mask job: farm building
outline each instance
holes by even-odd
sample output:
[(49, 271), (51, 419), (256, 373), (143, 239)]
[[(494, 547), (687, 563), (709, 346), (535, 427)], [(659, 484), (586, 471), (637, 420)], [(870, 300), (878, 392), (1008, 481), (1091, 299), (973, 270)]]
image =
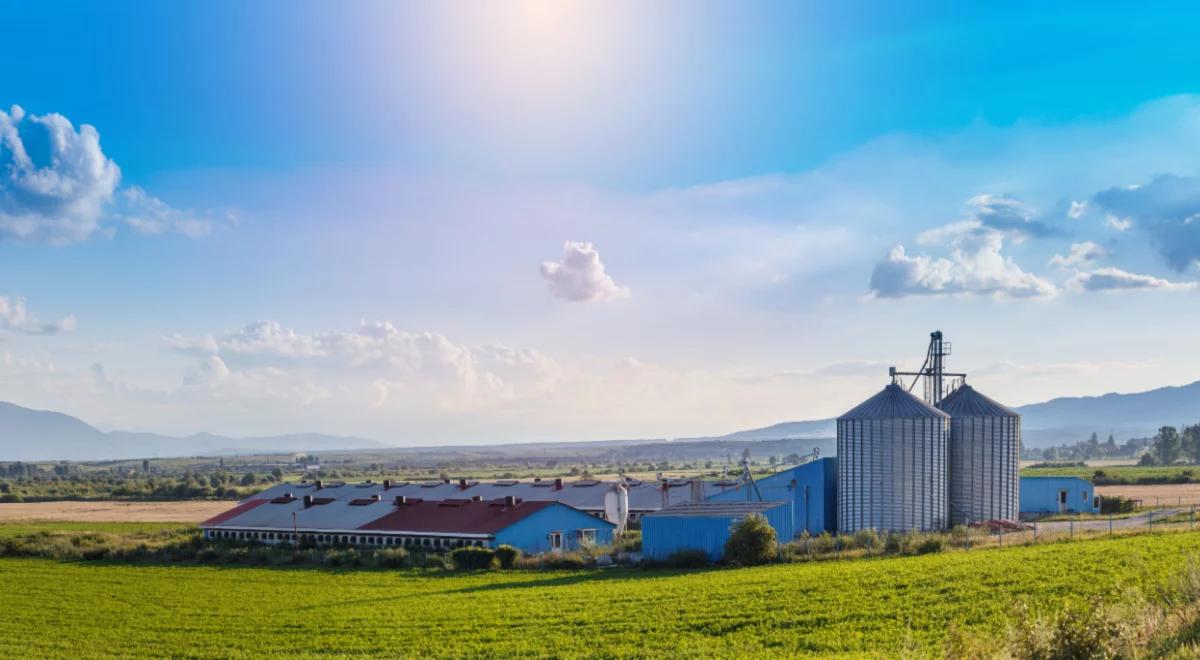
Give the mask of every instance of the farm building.
[[(430, 501), (481, 498), (486, 501), (514, 497), (527, 501), (557, 501), (606, 520), (606, 501), (618, 482), (589, 479), (570, 481), (558, 479), (476, 481), (466, 479), (413, 482), (385, 480), (381, 482), (348, 483), (325, 481), (277, 484), (255, 497), (271, 499), (290, 493), (295, 494), (320, 492), (321, 497), (348, 498), (364, 498), (378, 495), (382, 500), (402, 496)], [(626, 479), (623, 483), (628, 499), (628, 520), (635, 521), (642, 515), (673, 505), (702, 499), (737, 487), (739, 482), (732, 479), (717, 481), (705, 481), (690, 479), (639, 480)]]
[(771, 502), (708, 502), (681, 504), (642, 517), (642, 551), (645, 558), (658, 561), (666, 560), (677, 552), (689, 550), (702, 550), (714, 561), (721, 560), (732, 526), (749, 514), (758, 513), (763, 515), (775, 530), (777, 539), (785, 542), (794, 536), (792, 502), (788, 500)]
[(585, 544), (609, 544), (616, 525), (559, 502), (522, 500), (511, 496), (497, 500), (450, 499), (433, 501), (397, 496), (387, 501), (376, 495), (364, 497), (330, 497), (318, 495), (259, 497), (246, 500), (233, 509), (200, 524), (205, 538), (242, 540), (266, 543), (295, 542), (320, 545), (333, 544), (439, 550), (468, 546), (494, 547), (509, 544), (529, 554), (575, 549)]
[(1080, 477), (1062, 476), (1022, 476), (1020, 480), (1020, 516), (1025, 519), (1060, 513), (1099, 513), (1099, 498), (1094, 492), (1094, 487), (1092, 483)]
[(806, 530), (812, 535), (836, 531), (837, 487), (837, 459), (827, 457), (785, 469), (757, 480), (754, 484), (744, 483), (737, 487), (708, 497), (708, 502), (791, 501), (794, 518), (793, 530), (798, 534)]

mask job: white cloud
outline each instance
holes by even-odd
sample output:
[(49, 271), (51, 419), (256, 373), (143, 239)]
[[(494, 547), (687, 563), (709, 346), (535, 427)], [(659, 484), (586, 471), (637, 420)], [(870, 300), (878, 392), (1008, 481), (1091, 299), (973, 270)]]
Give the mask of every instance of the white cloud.
[(199, 238), (213, 233), (218, 221), (215, 217), (191, 211), (176, 209), (137, 186), (132, 186), (122, 191), (121, 195), (122, 201), (121, 220), (136, 233), (143, 235), (159, 235), (169, 232), (173, 232), (191, 238)]
[(1073, 220), (1077, 220), (1083, 217), (1089, 208), (1087, 202), (1082, 202), (1072, 200), (1066, 215)]
[[(176, 334), (164, 340), (168, 348), (200, 358), (199, 370), (189, 376), (189, 384), (242, 384), (296, 375), (299, 380), (335, 382), (362, 394), (363, 400), (379, 407), (389, 401), (399, 401), (398, 405), (419, 405), (431, 403), (443, 408), (472, 407), (515, 398), (536, 396), (551, 389), (561, 374), (561, 366), (537, 350), (492, 344), (474, 347), (456, 343), (441, 334), (401, 332), (388, 322), (362, 322), (356, 332), (299, 333), (274, 321), (258, 321), (217, 337), (209, 335), (191, 339)], [(306, 387), (302, 389), (309, 397), (314, 388)]]
[(1125, 232), (1132, 228), (1133, 222), (1131, 218), (1125, 217), (1124, 218), (1109, 214), (1106, 219), (1106, 223), (1108, 227), (1119, 232)]
[(564, 300), (576, 302), (599, 301), (609, 301), (628, 297), (629, 289), (618, 286), (606, 272), (598, 252), (591, 243), (569, 241), (564, 244), (565, 253), (562, 262), (544, 262), (541, 266), (541, 275), (547, 280), (554, 295)]
[(1071, 244), (1067, 255), (1056, 254), (1049, 260), (1049, 265), (1062, 268), (1079, 267), (1089, 265), (1107, 256), (1107, 250), (1095, 242), (1089, 241)]
[(870, 289), (876, 297), (895, 298), (911, 295), (969, 294), (1013, 298), (1046, 297), (1055, 295), (1058, 289), (1052, 282), (1021, 269), (1011, 258), (1001, 254), (1004, 238), (1001, 232), (967, 222), (941, 229), (936, 240), (949, 240), (952, 249), (950, 258), (934, 258), (924, 255), (909, 256), (903, 245), (895, 245), (883, 261), (877, 263), (871, 276)]
[(77, 130), (59, 113), (40, 116), (25, 113), (19, 106), (13, 106), (9, 113), (0, 111), (0, 236), (22, 240), (64, 243), (83, 240), (100, 230), (100, 222), (105, 205), (111, 200), (120, 178), (120, 169), (101, 151), (98, 131), (86, 123)]
[(73, 332), (76, 328), (77, 322), (74, 316), (70, 315), (56, 322), (41, 322), (35, 316), (28, 312), (25, 299), (21, 297), (11, 298), (7, 296), (0, 296), (0, 328), (7, 329), (28, 334), (49, 335), (64, 332)]
[(1113, 267), (1107, 267), (1088, 272), (1080, 272), (1068, 283), (1069, 287), (1077, 290), (1094, 292), (1099, 291), (1137, 290), (1151, 289), (1174, 291), (1194, 290), (1198, 284), (1191, 282), (1174, 282), (1164, 279), (1148, 275), (1132, 273)]

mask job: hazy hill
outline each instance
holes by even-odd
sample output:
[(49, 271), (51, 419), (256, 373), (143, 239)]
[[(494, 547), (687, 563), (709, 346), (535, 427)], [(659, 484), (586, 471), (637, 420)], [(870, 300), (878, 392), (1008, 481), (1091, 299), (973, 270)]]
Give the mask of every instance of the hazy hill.
[[(1022, 416), (1025, 445), (1034, 447), (1083, 440), (1094, 431), (1104, 436), (1111, 432), (1120, 439), (1153, 435), (1163, 424), (1178, 425), (1200, 422), (1200, 380), (1189, 385), (1164, 387), (1144, 392), (1124, 394), (1116, 393), (1087, 397), (1063, 397), (1015, 408)], [(765, 440), (785, 438), (827, 438), (836, 435), (836, 421), (832, 419), (785, 422), (762, 428), (736, 432), (719, 438), (726, 440)]]
[[(25, 460), (79, 460), (279, 452), (365, 450), (385, 448), (382, 443), (362, 438), (316, 434), (300, 434), (239, 438), (204, 433), (183, 437), (121, 431), (103, 432), (74, 417), (56, 412), (34, 410), (0, 401), (0, 461)], [(1200, 423), (1200, 381), (1191, 384), (1128, 394), (1113, 393), (1094, 397), (1064, 397), (1016, 408), (1023, 416), (1024, 441), (1027, 446), (1038, 447), (1084, 439), (1093, 432), (1116, 435), (1119, 440), (1152, 435), (1161, 424)], [(832, 442), (812, 442), (832, 438), (837, 430), (833, 419), (786, 422), (709, 438), (680, 438), (671, 443), (672, 452), (687, 455), (712, 455), (712, 447), (699, 447), (696, 443), (794, 441), (778, 447), (780, 451), (805, 453), (818, 446), (826, 456), (833, 451)], [(404, 449), (403, 453), (447, 453), (489, 456), (529, 455), (532, 450), (543, 456), (617, 456), (627, 458), (653, 454), (664, 441), (625, 440), (587, 443), (552, 443)], [(730, 451), (741, 449), (730, 444)]]
[(81, 460), (228, 454), (262, 452), (290, 452), (376, 448), (384, 445), (375, 441), (361, 438), (313, 434), (294, 434), (274, 436), (234, 438), (205, 433), (182, 437), (173, 437), (150, 433), (118, 431), (104, 432), (74, 417), (56, 412), (35, 410), (0, 401), (0, 461), (61, 460)]

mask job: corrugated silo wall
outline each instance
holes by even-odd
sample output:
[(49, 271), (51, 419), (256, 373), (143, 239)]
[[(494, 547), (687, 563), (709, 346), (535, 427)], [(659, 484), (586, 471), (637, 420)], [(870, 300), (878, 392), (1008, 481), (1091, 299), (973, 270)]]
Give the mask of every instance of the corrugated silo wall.
[(840, 532), (852, 532), (864, 529), (887, 531), (937, 530), (947, 528), (948, 462), (948, 419), (936, 417), (910, 419), (851, 419), (838, 421), (838, 528)]
[(951, 419), (949, 494), (950, 498), (949, 518), (952, 525), (991, 520), (1017, 520), (1019, 515), (1020, 480), (1019, 467), (1021, 432), (1021, 417), (1012, 415), (957, 417)]

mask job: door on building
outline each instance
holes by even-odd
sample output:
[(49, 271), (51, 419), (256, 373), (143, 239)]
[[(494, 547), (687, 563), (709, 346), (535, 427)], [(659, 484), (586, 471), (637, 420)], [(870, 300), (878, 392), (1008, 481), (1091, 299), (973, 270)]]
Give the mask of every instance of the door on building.
[(1058, 497), (1058, 509), (1059, 513), (1067, 513), (1067, 505), (1068, 491), (1065, 489), (1060, 489)]
[(563, 536), (562, 532), (551, 532), (549, 536), (551, 552), (561, 552), (563, 548)]

